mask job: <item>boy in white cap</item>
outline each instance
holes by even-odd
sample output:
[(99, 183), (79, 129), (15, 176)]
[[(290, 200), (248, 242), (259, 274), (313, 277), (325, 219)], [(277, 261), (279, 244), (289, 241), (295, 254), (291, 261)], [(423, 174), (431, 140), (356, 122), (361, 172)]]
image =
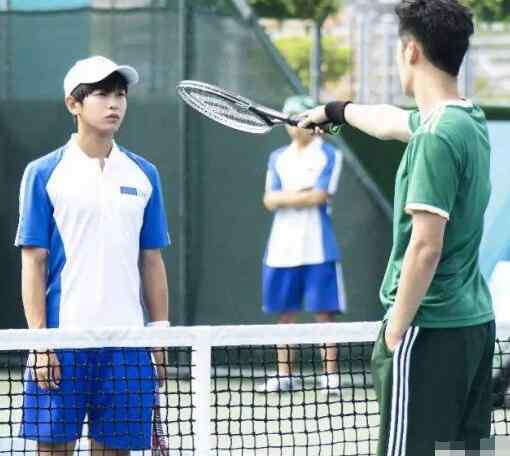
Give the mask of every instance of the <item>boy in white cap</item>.
[[(340, 260), (340, 253), (333, 230), (331, 218), (330, 198), (336, 192), (343, 157), (333, 146), (324, 142), (307, 131), (292, 127), (286, 127), (292, 140), (291, 144), (278, 149), (271, 154), (269, 159), (264, 200), (264, 206), (275, 214), (263, 264), (262, 291), (264, 312), (278, 314), (279, 323), (295, 323), (297, 314), (302, 308), (314, 314), (317, 322), (332, 322), (335, 314), (345, 311), (345, 298)], [(279, 347), (278, 352), (278, 375), (259, 388), (260, 392), (287, 391), (303, 387), (300, 378), (292, 375), (293, 351), (292, 347)], [(324, 374), (321, 378), (322, 388), (338, 393), (339, 383), (336, 346), (322, 348)], [(311, 97), (293, 96), (286, 100), (283, 110), (288, 114), (298, 114), (315, 106)]]
[[(20, 218), (15, 244), (21, 248), (22, 266), (22, 298), (29, 328), (96, 328), (118, 326), (142, 327), (144, 323), (140, 289), (152, 326), (168, 326), (168, 295), (165, 269), (160, 249), (169, 244), (166, 216), (158, 172), (154, 165), (115, 143), (114, 138), (126, 114), (128, 86), (138, 82), (138, 73), (131, 67), (118, 65), (105, 57), (96, 56), (76, 62), (64, 79), (65, 105), (76, 120), (77, 130), (66, 145), (28, 164), (22, 180), (20, 194)], [(120, 455), (151, 447), (151, 418), (157, 383), (150, 353), (143, 349), (120, 349), (59, 350), (33, 353), (26, 373), (21, 437), (37, 441), (39, 452), (45, 454), (72, 454), (76, 442), (81, 436), (83, 421), (87, 414), (91, 451)], [(154, 351), (160, 383), (164, 378), (163, 353)]]

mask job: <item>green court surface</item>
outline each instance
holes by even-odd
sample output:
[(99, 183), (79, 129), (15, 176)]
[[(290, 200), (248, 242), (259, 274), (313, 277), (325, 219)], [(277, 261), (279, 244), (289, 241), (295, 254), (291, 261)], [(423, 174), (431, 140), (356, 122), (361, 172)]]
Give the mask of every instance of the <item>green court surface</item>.
[[(249, 455), (342, 456), (375, 455), (379, 419), (374, 389), (353, 384), (351, 375), (342, 377), (344, 385), (339, 394), (327, 394), (316, 388), (312, 382), (306, 382), (304, 390), (288, 393), (257, 393), (254, 388), (259, 382), (255, 377), (216, 377), (212, 379), (211, 434), (210, 442), (213, 455)], [(170, 437), (170, 455), (193, 455), (192, 416), (192, 382), (188, 379), (170, 379), (161, 390), (162, 419)], [(0, 452), (19, 455), (28, 453), (34, 454), (34, 444), (17, 438), (21, 412), (22, 394), (21, 371), (7, 373), (4, 369), (0, 375)], [(495, 429), (497, 435), (506, 435), (508, 431), (509, 410), (498, 410), (494, 412)], [(78, 455), (88, 448), (88, 441), (83, 437), (76, 449)], [(142, 454), (145, 452), (132, 452), (132, 454)]]
[[(341, 455), (375, 454), (378, 418), (374, 390), (357, 387), (343, 387), (341, 395), (319, 392), (309, 381), (305, 386), (305, 390), (291, 393), (258, 393), (254, 391), (255, 380), (236, 377), (228, 378), (214, 378), (212, 384), (215, 392), (212, 396), (211, 419), (211, 439), (212, 455)], [(181, 380), (171, 379), (161, 390), (162, 419), (169, 431), (171, 455), (193, 455), (191, 381), (187, 379)], [(8, 374), (4, 370), (0, 376), (0, 452), (7, 451), (18, 455), (33, 451), (34, 445), (16, 437), (21, 416), (22, 390), (20, 371)], [(79, 444), (79, 453), (88, 447), (85, 438)]]

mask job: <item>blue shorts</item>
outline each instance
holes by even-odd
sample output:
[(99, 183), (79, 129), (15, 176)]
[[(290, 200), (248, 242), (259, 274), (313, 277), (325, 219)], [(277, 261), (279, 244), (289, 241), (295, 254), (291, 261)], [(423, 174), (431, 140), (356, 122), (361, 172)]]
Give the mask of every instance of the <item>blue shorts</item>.
[(326, 263), (293, 267), (271, 267), (264, 265), (262, 281), (263, 311), (267, 313), (276, 313), (297, 312), (303, 309), (312, 313), (325, 312), (345, 312), (346, 304), (341, 265), (334, 262), (326, 262)]
[(56, 350), (61, 369), (61, 381), (58, 389), (42, 390), (33, 379), (31, 367), (26, 370), (24, 385), (23, 412), (20, 431), (20, 437), (45, 443), (63, 443), (80, 439), (85, 415), (88, 417), (88, 436), (110, 449), (142, 450), (151, 448), (152, 415), (157, 385), (155, 371), (151, 361), (151, 356), (149, 350), (136, 348), (106, 348), (100, 349)]

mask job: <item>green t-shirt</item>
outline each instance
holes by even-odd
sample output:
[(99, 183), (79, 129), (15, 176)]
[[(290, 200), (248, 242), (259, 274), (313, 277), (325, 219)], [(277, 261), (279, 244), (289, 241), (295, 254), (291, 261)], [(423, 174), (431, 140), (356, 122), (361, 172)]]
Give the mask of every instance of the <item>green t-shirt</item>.
[(396, 176), (393, 229), (393, 247), (380, 292), (380, 296), (388, 318), (395, 300), (404, 255), (410, 240), (412, 224), (410, 210), (425, 210), (447, 218), (442, 255), (432, 282), (420, 306), (413, 324), (424, 327), (459, 327), (480, 324), (494, 319), (490, 294), (487, 285), (480, 272), (478, 263), (479, 247), (482, 235), (484, 213), (490, 197), (490, 179), (489, 175), (490, 147), (486, 119), (481, 109), (467, 101), (442, 105), (421, 122), (419, 111), (413, 111), (409, 118), (409, 126), (413, 133), (402, 159)]

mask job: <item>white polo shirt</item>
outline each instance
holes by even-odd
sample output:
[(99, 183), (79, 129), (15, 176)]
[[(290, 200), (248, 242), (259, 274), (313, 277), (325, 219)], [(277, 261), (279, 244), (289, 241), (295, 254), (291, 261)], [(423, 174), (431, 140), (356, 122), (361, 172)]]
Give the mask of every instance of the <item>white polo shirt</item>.
[[(278, 209), (275, 213), (264, 261), (268, 267), (290, 267), (314, 264), (340, 260), (340, 254), (334, 234), (330, 213), (329, 202), (321, 206), (300, 209), (288, 208)], [(266, 183), (266, 191), (289, 190), (297, 191), (312, 188), (326, 191), (330, 196), (336, 192), (342, 163), (342, 155), (331, 145), (323, 142), (320, 138), (316, 138), (303, 150), (299, 151), (293, 145), (284, 147), (273, 152), (269, 159)]]
[(20, 189), (20, 216), (15, 245), (45, 248), (49, 251), (46, 302), (48, 327), (75, 328), (121, 326), (144, 326), (138, 265), (140, 249), (159, 249), (169, 244), (169, 239), (164, 205), (158, 172), (154, 165), (129, 151), (114, 144), (102, 170), (98, 159), (89, 158), (79, 147), (74, 136), (61, 148), (30, 163), (25, 170)]

